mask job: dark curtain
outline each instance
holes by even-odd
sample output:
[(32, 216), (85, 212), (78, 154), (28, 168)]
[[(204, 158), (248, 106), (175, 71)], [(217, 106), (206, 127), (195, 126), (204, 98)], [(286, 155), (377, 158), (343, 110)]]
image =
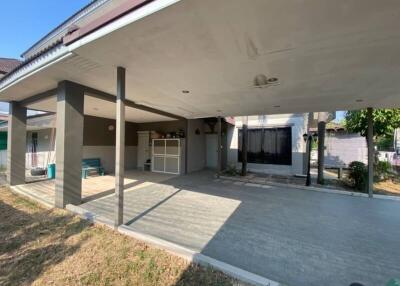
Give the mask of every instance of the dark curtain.
[[(251, 163), (268, 164), (291, 165), (292, 155), (291, 127), (287, 128), (269, 128), (265, 129), (261, 128), (253, 129), (248, 129), (248, 162)], [(242, 130), (239, 130), (239, 160), (241, 163), (242, 139)]]

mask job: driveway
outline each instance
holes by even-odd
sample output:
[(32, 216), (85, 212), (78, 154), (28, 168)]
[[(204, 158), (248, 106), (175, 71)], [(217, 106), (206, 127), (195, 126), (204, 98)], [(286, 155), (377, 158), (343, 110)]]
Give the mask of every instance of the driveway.
[[(355, 281), (364, 283), (366, 286), (383, 285), (391, 278), (400, 276), (400, 201), (372, 199), (270, 186), (260, 187), (246, 186), (238, 182), (214, 180), (211, 172), (200, 172), (190, 175), (171, 178), (165, 181), (126, 191), (125, 200), (124, 222), (133, 230), (158, 237), (181, 245), (232, 265), (282, 283), (292, 286), (348, 285)], [(81, 207), (102, 216), (113, 219), (114, 196), (106, 196), (86, 203)]]

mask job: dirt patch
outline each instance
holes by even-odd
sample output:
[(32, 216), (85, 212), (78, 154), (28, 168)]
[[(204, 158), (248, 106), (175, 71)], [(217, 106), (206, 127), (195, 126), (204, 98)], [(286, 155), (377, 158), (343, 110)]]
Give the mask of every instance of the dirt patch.
[(12, 193), (3, 186), (0, 191), (0, 285), (245, 285), (220, 272), (189, 263), (185, 260), (158, 249), (149, 246), (144, 243), (120, 234), (107, 228), (93, 225), (63, 210), (47, 209)]
[(400, 196), (400, 183), (396, 181), (391, 180), (387, 180), (382, 182), (376, 183), (374, 185), (374, 192), (378, 194)]

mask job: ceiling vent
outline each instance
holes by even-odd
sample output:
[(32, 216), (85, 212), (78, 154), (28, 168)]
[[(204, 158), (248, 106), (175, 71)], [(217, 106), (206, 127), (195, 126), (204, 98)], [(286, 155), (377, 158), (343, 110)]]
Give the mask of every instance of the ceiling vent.
[(262, 74), (259, 74), (255, 76), (254, 81), (254, 87), (257, 88), (263, 88), (279, 84), (279, 82), (278, 78), (274, 77), (272, 77), (268, 78), (266, 75)]

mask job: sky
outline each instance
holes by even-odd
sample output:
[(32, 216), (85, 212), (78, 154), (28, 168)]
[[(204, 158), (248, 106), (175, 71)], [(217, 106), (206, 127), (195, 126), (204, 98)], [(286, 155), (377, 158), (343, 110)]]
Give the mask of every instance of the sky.
[[(90, 0), (15, 0), (9, 1), (3, 0), (0, 5), (0, 9), (2, 12), (1, 19), (2, 25), (0, 41), (0, 57), (16, 58), (20, 60), (20, 55), (42, 37), (77, 11), (90, 2)], [(8, 104), (0, 102), (0, 111), (8, 112)], [(338, 111), (336, 121), (340, 121), (343, 117), (343, 112)]]
[[(4, 0), (0, 2), (1, 17), (0, 50), (0, 57), (20, 59), (20, 55), (29, 48), (36, 42), (78, 10), (91, 1), (89, 0), (16, 0), (8, 1)], [(0, 111), (8, 112), (8, 104), (0, 102)]]
[(2, 25), (0, 41), (0, 57), (20, 58), (20, 55), (42, 37), (46, 35), (53, 28), (60, 24), (75, 12), (91, 1), (89, 0), (13, 0), (11, 1), (1, 1), (0, 8), (1, 12), (1, 21)]

